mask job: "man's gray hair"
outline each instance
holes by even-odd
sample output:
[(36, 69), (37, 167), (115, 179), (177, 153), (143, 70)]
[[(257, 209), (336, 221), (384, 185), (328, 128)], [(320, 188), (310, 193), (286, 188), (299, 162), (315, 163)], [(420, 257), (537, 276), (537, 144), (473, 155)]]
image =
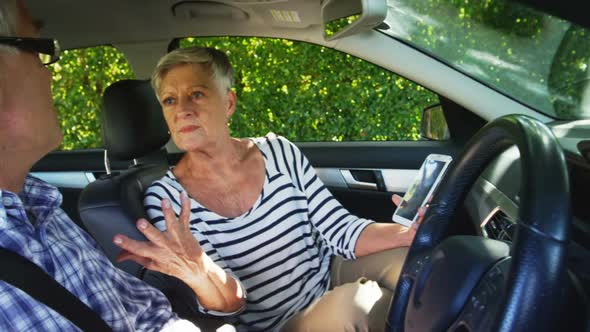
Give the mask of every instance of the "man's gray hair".
[[(0, 36), (15, 36), (16, 32), (17, 9), (15, 0), (0, 0)], [(4, 45), (0, 45), (0, 51), (19, 52), (16, 48)]]
[(220, 92), (229, 92), (233, 85), (233, 69), (227, 56), (224, 52), (212, 48), (196, 47), (179, 48), (167, 54), (160, 59), (151, 77), (151, 83), (157, 96), (159, 95), (161, 82), (164, 76), (174, 67), (186, 64), (202, 64), (209, 68), (211, 72), (212, 78), (215, 81)]

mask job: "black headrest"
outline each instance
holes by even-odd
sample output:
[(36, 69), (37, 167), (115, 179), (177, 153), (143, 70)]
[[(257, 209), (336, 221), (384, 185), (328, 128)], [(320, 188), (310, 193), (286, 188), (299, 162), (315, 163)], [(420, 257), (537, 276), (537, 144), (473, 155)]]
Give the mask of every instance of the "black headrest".
[(162, 113), (161, 107), (148, 80), (121, 80), (110, 85), (105, 91), (103, 97), (102, 132), (103, 142), (110, 158), (121, 160), (129, 160), (141, 157), (158, 150), (168, 142), (170, 135)]

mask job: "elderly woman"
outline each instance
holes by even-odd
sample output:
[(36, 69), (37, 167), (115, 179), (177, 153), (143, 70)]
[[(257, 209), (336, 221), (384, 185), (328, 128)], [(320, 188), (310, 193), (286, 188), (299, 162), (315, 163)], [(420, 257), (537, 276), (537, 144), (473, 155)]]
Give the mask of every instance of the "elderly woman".
[(187, 152), (174, 168), (148, 188), (144, 203), (153, 224), (139, 219), (138, 226), (150, 242), (137, 242), (121, 235), (115, 236), (115, 242), (126, 251), (118, 259), (130, 259), (152, 269), (174, 276), (182, 280), (194, 291), (201, 312), (216, 315), (234, 315), (239, 330), (334, 331), (383, 330), (387, 311), (406, 251), (416, 231), (393, 223), (378, 223), (351, 215), (333, 197), (318, 178), (309, 162), (297, 147), (285, 138), (271, 134), (258, 138), (235, 138), (230, 136), (227, 124), (236, 107), (236, 96), (232, 89), (232, 68), (224, 53), (209, 48), (189, 48), (172, 51), (160, 60), (152, 77), (152, 84), (162, 107), (164, 116), (176, 146)]

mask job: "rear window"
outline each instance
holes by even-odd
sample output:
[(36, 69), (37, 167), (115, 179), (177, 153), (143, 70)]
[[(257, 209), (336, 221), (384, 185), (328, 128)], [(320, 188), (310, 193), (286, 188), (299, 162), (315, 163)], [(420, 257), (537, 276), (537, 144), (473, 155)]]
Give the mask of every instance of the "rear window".
[(64, 135), (60, 150), (88, 149), (101, 147), (101, 127), (100, 122), (102, 95), (104, 91), (110, 84), (122, 79), (131, 79), (135, 77), (134, 73), (122, 53), (112, 46), (100, 46), (96, 47), (64, 51), (59, 61), (48, 67), (53, 74), (52, 90), (60, 124)]

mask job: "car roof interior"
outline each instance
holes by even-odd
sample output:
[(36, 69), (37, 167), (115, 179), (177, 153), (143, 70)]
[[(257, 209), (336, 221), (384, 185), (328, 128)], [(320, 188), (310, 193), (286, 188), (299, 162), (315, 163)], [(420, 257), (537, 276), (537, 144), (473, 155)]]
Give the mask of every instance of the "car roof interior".
[[(60, 41), (65, 49), (106, 44), (114, 44), (144, 42), (169, 41), (175, 37), (199, 35), (204, 36), (230, 35), (243, 36), (255, 35), (266, 36), (304, 35), (296, 31), (304, 31), (307, 38), (316, 35), (322, 37), (320, 1), (298, 0), (265, 0), (169, 1), (129, 1), (107, 0), (98, 2), (87, 0), (75, 1), (59, 0), (50, 2), (44, 1), (29, 1), (33, 17), (49, 18), (43, 24), (42, 34), (46, 36), (60, 36)], [(70, 28), (74, 26), (78, 28), (74, 31)]]
[[(324, 1), (299, 0), (206, 0), (178, 1), (174, 0), (158, 1), (128, 1), (106, 0), (101, 1), (83, 0), (74, 1), (64, 0), (47, 1), (25, 0), (33, 16), (47, 18), (43, 23), (42, 36), (60, 36), (60, 41), (65, 49), (78, 48), (103, 44), (113, 44), (161, 41), (183, 36), (277, 36), (298, 39), (297, 36), (306, 36), (301, 39), (321, 42), (323, 32), (322, 28), (321, 6)], [(586, 27), (590, 27), (590, 18), (577, 8), (573, 0), (560, 1), (559, 3), (534, 0), (519, 0), (524, 3), (569, 20)], [(71, 30), (74, 25), (77, 29)]]

